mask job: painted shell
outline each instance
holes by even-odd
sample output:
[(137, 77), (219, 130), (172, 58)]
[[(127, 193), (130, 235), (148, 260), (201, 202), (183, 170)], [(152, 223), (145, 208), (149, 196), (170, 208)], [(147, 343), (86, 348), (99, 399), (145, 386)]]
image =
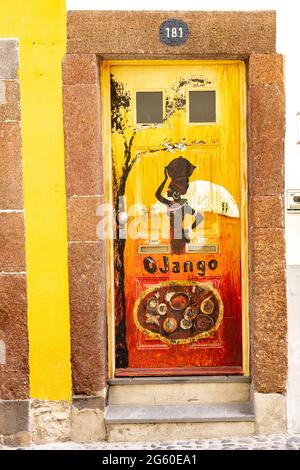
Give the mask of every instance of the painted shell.
[(148, 299), (147, 304), (147, 310), (151, 312), (156, 312), (157, 307), (158, 303), (158, 301), (156, 297), (152, 297)]
[(204, 332), (209, 330), (214, 327), (214, 322), (212, 318), (206, 315), (202, 314), (200, 314), (195, 321), (195, 325), (198, 331), (200, 332)]
[(163, 326), (164, 330), (168, 333), (172, 333), (176, 330), (177, 326), (177, 322), (175, 318), (171, 317), (167, 318), (166, 318), (163, 324)]
[(184, 318), (180, 321), (180, 325), (183, 330), (187, 330), (191, 328), (192, 327), (192, 323), (191, 321)]
[(164, 315), (167, 313), (167, 305), (164, 303), (160, 303), (162, 304), (159, 304), (157, 308), (157, 312), (158, 314), (163, 316)]
[(184, 312), (184, 319), (191, 321), (195, 319), (198, 313), (198, 308), (196, 307), (188, 307)]
[(171, 308), (174, 310), (178, 311), (183, 310), (188, 306), (189, 302), (189, 296), (184, 292), (178, 292), (174, 295), (173, 295), (170, 301)]
[(209, 315), (213, 313), (214, 309), (214, 303), (213, 301), (209, 299), (206, 299), (202, 301), (200, 308), (202, 313), (207, 314)]

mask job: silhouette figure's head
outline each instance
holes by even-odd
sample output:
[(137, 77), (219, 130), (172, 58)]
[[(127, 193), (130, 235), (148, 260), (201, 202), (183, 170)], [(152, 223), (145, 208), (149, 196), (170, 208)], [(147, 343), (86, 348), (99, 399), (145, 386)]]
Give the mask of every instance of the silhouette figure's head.
[(181, 196), (185, 194), (189, 186), (189, 179), (196, 167), (193, 165), (186, 159), (181, 156), (176, 158), (170, 162), (166, 169), (171, 179), (167, 192), (168, 197), (173, 197), (174, 201), (180, 200)]

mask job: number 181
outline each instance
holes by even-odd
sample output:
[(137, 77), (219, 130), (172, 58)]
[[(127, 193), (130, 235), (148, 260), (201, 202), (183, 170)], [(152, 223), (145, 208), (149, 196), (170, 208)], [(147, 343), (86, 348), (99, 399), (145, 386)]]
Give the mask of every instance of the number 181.
[(168, 27), (166, 28), (167, 38), (175, 38), (179, 37), (182, 38), (183, 36), (183, 29), (182, 27), (176, 28), (177, 27), (170, 28)]

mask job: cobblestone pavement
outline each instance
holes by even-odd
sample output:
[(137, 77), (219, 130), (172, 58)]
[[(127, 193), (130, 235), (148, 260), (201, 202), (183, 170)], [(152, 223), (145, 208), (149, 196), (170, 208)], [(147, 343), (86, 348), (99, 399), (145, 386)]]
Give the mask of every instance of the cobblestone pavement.
[(219, 439), (183, 440), (161, 443), (155, 442), (144, 442), (130, 443), (126, 442), (114, 443), (101, 442), (86, 444), (78, 444), (71, 442), (32, 446), (32, 449), (47, 450), (45, 449), (56, 450), (131, 450), (145, 449), (158, 450), (172, 450), (176, 449), (197, 450), (300, 450), (300, 434), (278, 434), (276, 435), (240, 437)]

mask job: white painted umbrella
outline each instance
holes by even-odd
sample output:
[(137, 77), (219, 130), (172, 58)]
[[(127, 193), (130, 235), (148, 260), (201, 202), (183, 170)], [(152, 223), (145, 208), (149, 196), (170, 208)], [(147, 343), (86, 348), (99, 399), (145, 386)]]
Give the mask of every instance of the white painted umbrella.
[(239, 210), (236, 202), (233, 196), (227, 189), (220, 185), (203, 180), (197, 180), (190, 183), (187, 192), (183, 197), (187, 199), (190, 206), (199, 212), (205, 212), (203, 211), (212, 212), (234, 218), (239, 218)]
[[(235, 199), (227, 189), (220, 185), (203, 180), (197, 180), (190, 183), (187, 191), (183, 198), (187, 199), (190, 206), (198, 212), (213, 212), (225, 216), (235, 218), (239, 218), (239, 210)], [(163, 204), (157, 201), (153, 208), (156, 213), (164, 211), (165, 207)]]

